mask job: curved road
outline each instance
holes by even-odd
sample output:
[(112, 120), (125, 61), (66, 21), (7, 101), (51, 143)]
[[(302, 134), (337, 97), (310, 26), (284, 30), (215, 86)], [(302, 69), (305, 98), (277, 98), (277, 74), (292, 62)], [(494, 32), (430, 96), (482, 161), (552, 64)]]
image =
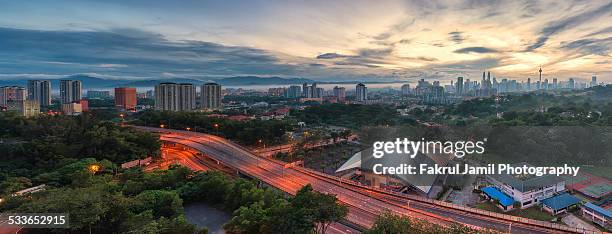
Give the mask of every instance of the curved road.
[(481, 214), (432, 204), (359, 186), (332, 176), (319, 174), (300, 168), (287, 168), (283, 163), (273, 160), (257, 157), (245, 148), (223, 138), (206, 134), (183, 131), (144, 127), (134, 127), (141, 130), (161, 133), (160, 140), (184, 145), (202, 152), (210, 157), (238, 170), (244, 174), (257, 178), (270, 185), (291, 194), (295, 194), (304, 185), (311, 184), (316, 191), (337, 195), (339, 201), (349, 206), (349, 213), (346, 219), (352, 223), (364, 227), (371, 227), (377, 215), (387, 210), (394, 213), (421, 219), (431, 223), (446, 225), (458, 223), (478, 228), (483, 227), (511, 233), (558, 233), (569, 232), (553, 227), (544, 227), (522, 222), (515, 222)]

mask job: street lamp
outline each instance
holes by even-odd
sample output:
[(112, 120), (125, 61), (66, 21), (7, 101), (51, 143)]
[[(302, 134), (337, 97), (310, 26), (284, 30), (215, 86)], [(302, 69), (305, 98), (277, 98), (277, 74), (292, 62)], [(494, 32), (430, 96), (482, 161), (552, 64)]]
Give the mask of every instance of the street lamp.
[(192, 129), (189, 127), (187, 127), (186, 130), (189, 131)]
[(160, 124), (160, 128), (164, 128), (166, 126), (164, 124)]
[(219, 131), (218, 133), (219, 129), (219, 125), (220, 124), (216, 123), (212, 126), (214, 126), (216, 130), (216, 134), (219, 135)]
[(89, 164), (88, 170), (93, 174), (94, 174), (100, 170), (100, 165), (95, 164), (91, 164), (90, 166)]
[(119, 115), (121, 119), (121, 125), (124, 125), (125, 121), (124, 118), (124, 114), (122, 113)]

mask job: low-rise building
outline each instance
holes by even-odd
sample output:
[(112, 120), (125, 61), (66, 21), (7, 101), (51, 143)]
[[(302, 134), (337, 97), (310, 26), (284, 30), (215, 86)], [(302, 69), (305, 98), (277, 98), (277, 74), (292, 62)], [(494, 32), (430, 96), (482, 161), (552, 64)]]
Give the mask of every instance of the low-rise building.
[(603, 227), (609, 230), (612, 228), (612, 226), (609, 221), (612, 219), (612, 211), (611, 211), (600, 206), (596, 205), (592, 203), (587, 203), (581, 207), (581, 210), (582, 216)]
[(573, 196), (568, 193), (563, 193), (558, 195), (542, 200), (542, 209), (554, 215), (555, 215), (566, 212), (571, 207), (577, 205), (580, 201), (581, 200)]
[[(525, 175), (517, 176), (506, 174), (500, 174), (496, 175), (488, 175), (487, 180), (493, 184), (498, 189), (511, 197), (516, 201), (520, 203), (521, 208), (527, 208), (540, 203), (543, 200), (565, 190), (565, 181), (559, 177), (548, 175), (541, 176)], [(525, 163), (519, 163), (512, 166), (517, 167), (521, 167), (524, 165), (531, 166)]]
[(38, 100), (16, 100), (12, 101), (12, 100), (6, 102), (6, 110), (15, 112), (22, 116), (27, 117), (32, 117), (36, 116), (41, 113), (40, 112), (40, 104)]
[(82, 113), (82, 107), (80, 103), (77, 103), (74, 102), (70, 103), (66, 103), (62, 104), (62, 112), (66, 115), (78, 115)]

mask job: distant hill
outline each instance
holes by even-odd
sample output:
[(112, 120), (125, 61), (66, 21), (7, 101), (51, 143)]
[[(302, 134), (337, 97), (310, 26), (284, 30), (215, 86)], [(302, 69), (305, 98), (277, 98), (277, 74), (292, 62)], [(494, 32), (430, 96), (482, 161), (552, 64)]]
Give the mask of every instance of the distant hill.
[(311, 83), (315, 81), (309, 79), (301, 78), (291, 78), (269, 77), (245, 76), (238, 77), (231, 77), (214, 80), (218, 83), (222, 85), (228, 85), (232, 86), (241, 85), (285, 85), (294, 84)]
[[(91, 76), (76, 74), (78, 75), (67, 76), (61, 79), (80, 80), (84, 89), (106, 87), (111, 87), (122, 86), (120, 85), (130, 82), (126, 80), (107, 79), (99, 78)], [(27, 85), (27, 81), (32, 79), (26, 78), (27, 79), (11, 80), (0, 80), (0, 86), (21, 86), (25, 87)], [(47, 79), (51, 81), (52, 89), (59, 89), (60, 79)]]
[(158, 84), (163, 82), (184, 83), (190, 83), (195, 85), (199, 85), (205, 82), (201, 80), (189, 79), (185, 79), (177, 78), (175, 79), (168, 79), (150, 80), (146, 80), (128, 81), (128, 83), (125, 83), (124, 86), (133, 87), (152, 87)]
[[(310, 79), (298, 78), (264, 77), (250, 76), (244, 76), (223, 78), (211, 80), (202, 80), (182, 78), (157, 79), (143, 80), (129, 80), (107, 79), (84, 75), (76, 75), (68, 76), (61, 79), (69, 79), (81, 81), (84, 89), (105, 88), (110, 88), (123, 86), (130, 87), (152, 87), (161, 82), (190, 83), (197, 85), (200, 85), (206, 82), (213, 81), (223, 85), (235, 86), (248, 85), (283, 85), (309, 83), (316, 82)], [(11, 86), (15, 85), (20, 86), (26, 86), (28, 78), (17, 80), (0, 80), (0, 86)], [(53, 89), (58, 88), (59, 86), (59, 79), (53, 79), (52, 82)]]

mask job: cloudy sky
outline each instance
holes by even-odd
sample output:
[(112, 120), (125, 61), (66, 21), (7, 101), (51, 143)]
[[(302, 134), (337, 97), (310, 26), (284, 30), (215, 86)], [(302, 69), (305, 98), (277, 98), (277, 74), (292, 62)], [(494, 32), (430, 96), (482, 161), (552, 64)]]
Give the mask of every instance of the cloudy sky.
[(523, 79), (536, 76), (538, 67), (542, 66), (546, 77), (589, 79), (595, 73), (601, 80), (612, 81), (612, 0), (524, 1), (498, 1), (494, 0), (442, 1), (373, 1), (337, 0), (315, 1), (232, 0), (216, 1), (193, 0), (189, 1), (117, 0), (95, 1), (37, 1), (7, 0), (0, 3), (0, 79), (31, 78), (50, 78), (79, 73), (118, 79), (130, 79), (174, 77), (203, 79), (243, 75), (299, 77), (330, 81), (339, 80), (413, 80), (421, 78), (442, 80), (465, 76), (478, 79), (483, 69), (490, 69), (496, 77)]

